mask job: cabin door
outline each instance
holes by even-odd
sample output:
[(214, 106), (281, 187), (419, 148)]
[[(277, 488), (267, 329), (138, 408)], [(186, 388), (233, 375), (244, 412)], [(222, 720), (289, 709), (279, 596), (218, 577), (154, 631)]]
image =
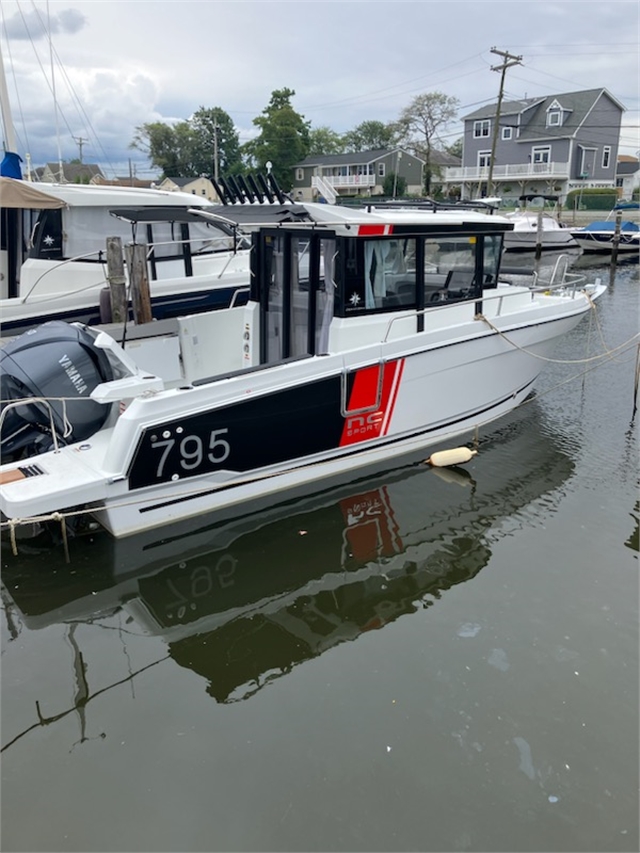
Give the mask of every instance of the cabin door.
[(327, 351), (335, 288), (333, 283), (332, 260), (335, 253), (335, 241), (316, 234), (304, 232), (296, 233), (282, 231), (263, 235), (261, 247), (262, 266), (261, 311), (261, 363), (276, 363), (286, 359), (306, 357)]

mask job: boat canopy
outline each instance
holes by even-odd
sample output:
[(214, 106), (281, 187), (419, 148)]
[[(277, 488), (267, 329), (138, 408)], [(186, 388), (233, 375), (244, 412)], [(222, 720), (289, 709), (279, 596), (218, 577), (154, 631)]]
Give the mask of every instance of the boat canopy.
[(0, 207), (4, 208), (25, 209), (55, 209), (67, 207), (65, 202), (35, 188), (33, 184), (23, 180), (5, 177), (0, 177)]
[[(614, 232), (616, 228), (616, 223), (609, 220), (597, 221), (585, 226), (584, 231), (603, 232)], [(621, 231), (632, 231), (636, 232), (640, 230), (640, 226), (633, 222), (627, 220), (620, 223), (620, 227)]]
[(193, 210), (185, 208), (165, 206), (146, 206), (137, 208), (115, 208), (108, 210), (111, 215), (123, 220), (133, 223), (185, 222), (202, 222), (202, 217), (198, 216)]

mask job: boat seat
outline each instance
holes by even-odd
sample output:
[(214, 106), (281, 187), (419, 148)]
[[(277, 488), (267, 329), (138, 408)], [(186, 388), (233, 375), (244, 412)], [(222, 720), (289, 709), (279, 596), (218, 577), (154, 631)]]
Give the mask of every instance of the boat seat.
[(414, 281), (402, 281), (398, 283), (396, 294), (399, 299), (400, 304), (411, 305), (415, 304), (415, 291), (416, 289)]

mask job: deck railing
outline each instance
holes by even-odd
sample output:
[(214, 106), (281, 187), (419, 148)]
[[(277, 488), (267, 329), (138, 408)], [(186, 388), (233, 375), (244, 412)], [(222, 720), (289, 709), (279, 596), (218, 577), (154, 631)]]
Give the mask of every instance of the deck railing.
[[(568, 179), (570, 175), (570, 164), (566, 162), (553, 162), (549, 163), (536, 163), (501, 165), (495, 165), (492, 174), (493, 180), (541, 178), (551, 177)], [(462, 181), (475, 181), (488, 180), (489, 174), (489, 167), (468, 166), (466, 167), (446, 167), (445, 174), (447, 182)]]

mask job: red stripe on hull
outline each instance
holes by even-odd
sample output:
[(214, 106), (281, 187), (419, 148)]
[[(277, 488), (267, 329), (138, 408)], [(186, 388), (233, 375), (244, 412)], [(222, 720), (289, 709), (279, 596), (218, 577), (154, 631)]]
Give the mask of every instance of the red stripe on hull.
[[(354, 413), (346, 416), (340, 443), (342, 447), (377, 438), (387, 433), (395, 404), (405, 359), (396, 361), (367, 367), (357, 371), (347, 409)], [(379, 405), (373, 410), (377, 403), (381, 369), (383, 371), (381, 392)], [(360, 412), (364, 409), (370, 411)]]

